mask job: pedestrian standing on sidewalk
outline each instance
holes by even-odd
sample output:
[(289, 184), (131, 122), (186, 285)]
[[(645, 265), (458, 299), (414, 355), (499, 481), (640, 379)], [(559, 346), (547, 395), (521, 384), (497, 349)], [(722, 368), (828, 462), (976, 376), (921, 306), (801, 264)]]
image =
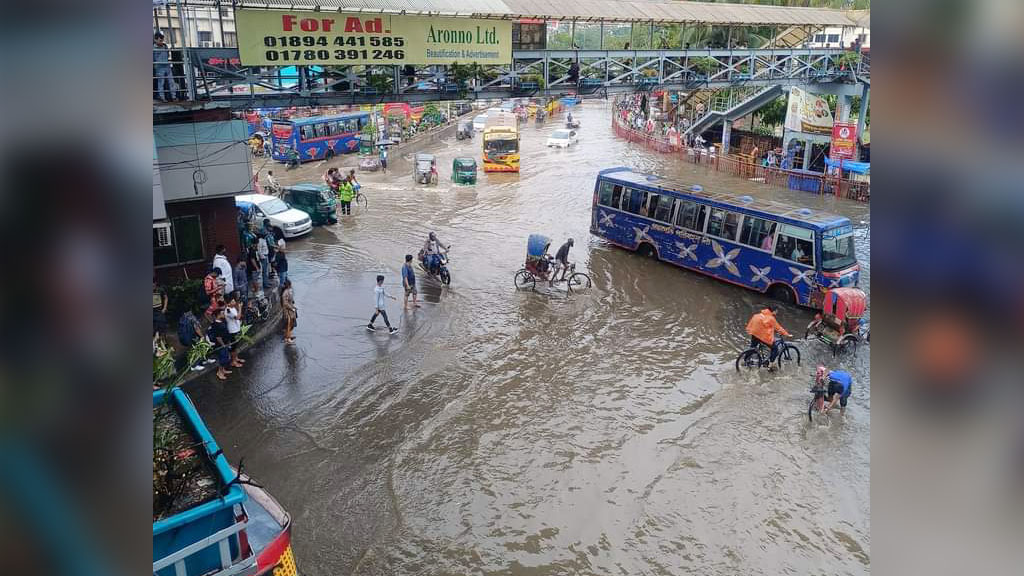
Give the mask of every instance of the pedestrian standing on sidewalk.
[(229, 338), (228, 342), (230, 347), (231, 366), (240, 368), (245, 362), (238, 357), (238, 349), (241, 344), (239, 339), (241, 331), (242, 319), (242, 305), (239, 298), (239, 294), (236, 290), (229, 295), (224, 314)]
[(292, 335), (292, 331), (294, 327), (297, 316), (297, 309), (295, 305), (292, 287), (290, 280), (285, 280), (282, 285), (283, 289), (282, 296), (282, 306), (285, 318), (284, 343), (292, 343), (296, 340)]
[(418, 292), (416, 286), (416, 279), (412, 263), (413, 257), (410, 253), (405, 256), (405, 262), (402, 269), (403, 283), (405, 289), (405, 293), (403, 309), (407, 311), (409, 296), (412, 294), (413, 306), (417, 308), (421, 306), (418, 303)]
[(228, 375), (232, 373), (228, 368), (231, 364), (229, 335), (225, 319), (225, 307), (220, 307), (215, 309), (213, 322), (208, 330), (208, 336), (212, 342), (218, 359), (218, 368), (216, 376), (219, 380), (226, 380)]
[(152, 302), (153, 310), (153, 321), (154, 331), (161, 333), (167, 330), (167, 326), (166, 314), (169, 301), (167, 292), (157, 281), (155, 276), (153, 282)]
[(212, 268), (208, 274), (204, 277), (203, 284), (203, 293), (206, 296), (201, 301), (204, 307), (208, 307), (207, 314), (207, 320), (212, 321), (213, 318), (211, 314), (216, 302), (223, 294), (223, 285), (220, 280), (220, 268)]
[(254, 296), (258, 292), (262, 292), (262, 279), (261, 260), (258, 251), (258, 239), (253, 239), (246, 249), (246, 265), (250, 297)]
[(282, 237), (277, 240), (275, 254), (276, 268), (280, 287), (283, 291), (284, 284), (288, 281), (288, 263), (286, 253), (286, 244), (284, 238)]
[(263, 289), (270, 288), (270, 281), (269, 276), (270, 272), (269, 249), (268, 243), (265, 235), (260, 235), (257, 240), (256, 245), (256, 250), (260, 265), (260, 270), (262, 286)]
[(390, 334), (398, 333), (398, 329), (391, 326), (388, 317), (385, 307), (385, 298), (396, 300), (394, 296), (387, 294), (383, 285), (385, 277), (381, 275), (376, 276), (375, 299), (375, 311), (366, 328), (371, 331), (375, 331), (374, 323), (378, 315), (382, 316), (385, 324)]
[(239, 298), (243, 302), (248, 299), (248, 275), (246, 259), (244, 255), (240, 255), (237, 259), (235, 267), (233, 271), (233, 283)]
[(215, 255), (213, 259), (213, 267), (218, 268), (221, 274), (220, 277), (221, 281), (224, 282), (224, 289), (223, 294), (229, 294), (234, 290), (233, 273), (231, 265), (226, 254), (226, 247), (222, 244), (218, 244), (215, 249)]

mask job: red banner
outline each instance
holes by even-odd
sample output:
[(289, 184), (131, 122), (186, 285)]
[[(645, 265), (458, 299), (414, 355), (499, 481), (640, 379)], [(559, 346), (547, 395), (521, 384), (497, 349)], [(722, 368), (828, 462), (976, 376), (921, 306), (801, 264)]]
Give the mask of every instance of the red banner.
[(857, 130), (856, 124), (852, 123), (843, 123), (837, 122), (833, 124), (830, 155), (833, 160), (846, 159), (851, 159), (855, 158), (856, 152)]

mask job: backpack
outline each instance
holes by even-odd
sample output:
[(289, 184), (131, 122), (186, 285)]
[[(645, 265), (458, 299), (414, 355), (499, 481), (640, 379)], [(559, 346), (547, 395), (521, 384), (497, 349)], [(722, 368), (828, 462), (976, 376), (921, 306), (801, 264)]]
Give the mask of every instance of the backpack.
[(187, 348), (191, 348), (195, 340), (195, 332), (191, 314), (186, 313), (180, 317), (178, 325), (178, 335), (180, 343)]

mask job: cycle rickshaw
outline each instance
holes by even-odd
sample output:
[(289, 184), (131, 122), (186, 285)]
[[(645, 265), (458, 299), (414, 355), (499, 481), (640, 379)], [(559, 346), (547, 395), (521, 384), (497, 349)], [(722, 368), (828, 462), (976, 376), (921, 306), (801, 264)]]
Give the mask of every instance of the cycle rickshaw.
[(858, 288), (833, 288), (826, 291), (822, 304), (822, 310), (807, 327), (805, 338), (813, 335), (820, 341), (829, 345), (835, 358), (847, 354), (855, 355), (858, 344), (870, 341), (870, 335), (864, 315), (867, 306), (865, 293)]
[[(556, 283), (562, 282), (562, 280), (552, 280), (555, 263), (548, 252), (551, 242), (548, 237), (538, 234), (533, 234), (528, 237), (526, 262), (525, 267), (517, 271), (514, 279), (517, 289), (534, 289), (538, 280)], [(565, 273), (565, 280), (568, 292), (578, 291), (589, 289), (592, 285), (590, 277), (584, 273), (575, 271), (575, 263), (570, 263), (569, 268)], [(561, 277), (561, 270), (557, 273)]]

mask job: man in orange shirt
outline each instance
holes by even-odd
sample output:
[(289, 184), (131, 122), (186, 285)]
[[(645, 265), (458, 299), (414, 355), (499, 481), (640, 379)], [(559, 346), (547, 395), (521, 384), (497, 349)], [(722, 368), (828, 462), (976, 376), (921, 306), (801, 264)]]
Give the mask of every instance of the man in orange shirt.
[(747, 333), (751, 335), (751, 347), (756, 348), (759, 342), (771, 348), (769, 363), (774, 362), (781, 350), (782, 340), (774, 338), (776, 332), (788, 337), (792, 336), (776, 321), (776, 314), (779, 306), (771, 304), (753, 315), (746, 326)]

